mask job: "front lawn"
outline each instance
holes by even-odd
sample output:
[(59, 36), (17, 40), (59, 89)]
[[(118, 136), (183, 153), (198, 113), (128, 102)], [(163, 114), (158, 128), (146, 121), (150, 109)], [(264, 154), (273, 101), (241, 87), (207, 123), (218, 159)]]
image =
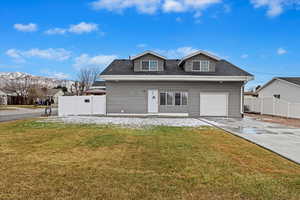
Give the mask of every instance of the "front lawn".
[(224, 132), (210, 127), (192, 128), (157, 127), (141, 129), (122, 128), (110, 126), (82, 125), (68, 125), (53, 123), (43, 123), (30, 120), (16, 122), (0, 123), (0, 199), (115, 199), (119, 200), (128, 199), (173, 199), (244, 199), (268, 199), (272, 200), (281, 199), (300, 200), (300, 167), (270, 152)]

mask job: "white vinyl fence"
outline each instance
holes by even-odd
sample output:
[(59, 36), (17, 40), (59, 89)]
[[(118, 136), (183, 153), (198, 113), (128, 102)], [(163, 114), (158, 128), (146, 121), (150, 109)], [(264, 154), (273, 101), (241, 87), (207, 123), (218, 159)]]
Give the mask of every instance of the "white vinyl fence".
[(248, 98), (244, 99), (245, 111), (258, 113), (263, 114), (279, 116), (291, 118), (300, 118), (300, 103), (293, 103), (282, 100), (272, 97), (269, 97), (265, 98)]
[(60, 116), (75, 115), (102, 115), (106, 114), (106, 96), (104, 95), (102, 96), (60, 96), (58, 100), (58, 115)]

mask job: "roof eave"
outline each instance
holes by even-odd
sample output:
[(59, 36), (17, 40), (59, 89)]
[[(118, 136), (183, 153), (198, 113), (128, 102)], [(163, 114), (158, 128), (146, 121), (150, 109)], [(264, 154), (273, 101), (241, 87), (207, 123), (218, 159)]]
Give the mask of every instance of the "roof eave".
[(101, 75), (100, 77), (105, 80), (108, 81), (240, 81), (247, 82), (252, 80), (255, 78), (252, 76), (205, 76), (185, 75), (135, 75)]

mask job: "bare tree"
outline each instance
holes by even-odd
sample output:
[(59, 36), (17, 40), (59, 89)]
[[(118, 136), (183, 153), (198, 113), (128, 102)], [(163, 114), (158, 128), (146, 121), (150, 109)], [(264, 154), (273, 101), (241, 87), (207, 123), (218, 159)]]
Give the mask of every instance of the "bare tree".
[[(78, 74), (78, 85), (80, 95), (82, 95), (84, 91), (88, 90), (97, 79), (100, 72), (100, 68), (98, 67), (92, 67), (88, 68), (82, 68)], [(76, 86), (75, 88), (77, 88)]]
[(12, 80), (8, 81), (5, 86), (5, 89), (10, 92), (16, 94), (18, 99), (18, 103), (21, 104), (27, 103), (27, 100), (30, 88), (33, 86), (32, 81), (32, 80), (31, 76), (27, 76), (23, 78), (19, 78)]

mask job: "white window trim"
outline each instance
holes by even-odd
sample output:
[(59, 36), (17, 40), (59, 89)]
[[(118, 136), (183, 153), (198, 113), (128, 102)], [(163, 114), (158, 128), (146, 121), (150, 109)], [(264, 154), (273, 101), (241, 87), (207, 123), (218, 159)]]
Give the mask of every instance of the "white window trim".
[[(149, 72), (154, 71), (158, 71), (158, 60), (141, 60), (140, 67), (141, 65), (141, 71)], [(157, 66), (156, 64), (156, 69), (155, 70), (151, 70), (150, 67), (150, 62), (156, 62)], [(148, 64), (148, 70), (144, 70), (143, 67), (142, 63), (144, 62), (148, 62), (149, 66)]]
[[(210, 61), (208, 60), (193, 60), (192, 63), (192, 71), (197, 72), (209, 72), (210, 70)], [(193, 68), (194, 62), (199, 62), (200, 63), (200, 67), (199, 70), (194, 70)], [(208, 64), (208, 69), (204, 71), (203, 68), (202, 64), (204, 63), (202, 62), (207, 62)]]

